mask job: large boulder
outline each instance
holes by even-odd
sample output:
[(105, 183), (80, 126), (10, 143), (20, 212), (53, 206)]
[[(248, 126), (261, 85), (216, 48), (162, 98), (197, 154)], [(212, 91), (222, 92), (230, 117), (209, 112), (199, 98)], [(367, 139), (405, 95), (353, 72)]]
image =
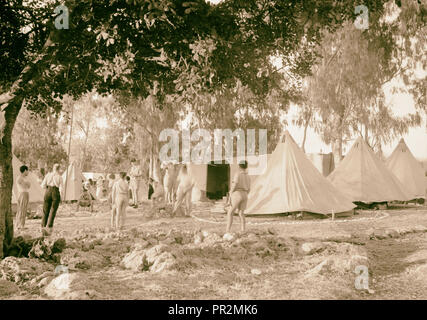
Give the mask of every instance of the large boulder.
[(135, 271), (147, 271), (149, 270), (149, 266), (147, 262), (146, 263), (146, 258), (145, 251), (142, 249), (135, 249), (126, 255), (121, 262), (124, 268), (132, 270)]
[(45, 287), (44, 292), (47, 296), (53, 299), (64, 300), (77, 300), (96, 299), (100, 297), (100, 296), (95, 290), (91, 289), (91, 281), (84, 275), (80, 273), (63, 273), (56, 277)]
[(157, 255), (152, 264), (150, 267), (150, 271), (153, 272), (161, 272), (167, 270), (169, 270), (173, 268), (176, 262), (175, 257), (169, 252), (164, 252)]
[(175, 256), (171, 253), (171, 249), (168, 245), (160, 244), (155, 246), (148, 249), (144, 249), (140, 247), (137, 247), (125, 256), (122, 261), (122, 265), (126, 268), (135, 271), (140, 271), (163, 272), (161, 271), (172, 269), (175, 264), (176, 260)]

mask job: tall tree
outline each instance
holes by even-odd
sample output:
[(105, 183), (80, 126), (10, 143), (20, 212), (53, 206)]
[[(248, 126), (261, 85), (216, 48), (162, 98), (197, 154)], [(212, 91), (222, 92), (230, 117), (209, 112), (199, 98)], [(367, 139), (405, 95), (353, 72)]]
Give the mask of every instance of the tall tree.
[[(325, 143), (331, 143), (337, 163), (341, 160), (343, 147), (343, 143), (353, 138), (355, 134), (364, 136), (368, 143), (370, 139), (373, 147), (380, 151), (383, 143), (398, 135), (404, 134), (412, 126), (419, 125), (420, 117), (418, 113), (404, 117), (398, 117), (394, 116), (390, 107), (386, 106), (383, 89), (383, 85), (396, 77), (410, 71), (403, 67), (392, 53), (396, 50), (392, 34), (385, 32), (375, 36), (369, 33), (364, 34), (349, 24), (336, 32), (327, 34), (324, 38), (321, 51), (322, 58), (319, 64), (313, 68), (313, 74), (309, 82), (310, 98), (321, 118), (321, 124), (317, 126)], [(380, 26), (374, 26), (372, 33), (376, 32)], [(386, 26), (390, 28), (394, 30), (394, 27)], [(405, 55), (401, 51), (399, 55)]]
[[(17, 117), (24, 103), (31, 112), (42, 113), (49, 107), (59, 111), (62, 105), (56, 100), (68, 93), (74, 100), (95, 88), (101, 93), (107, 91), (121, 91), (133, 96), (147, 97), (155, 81), (159, 83), (158, 97), (160, 101), (168, 94), (176, 93), (181, 86), (185, 92), (188, 88), (212, 89), (225, 83), (234, 84), (237, 78), (245, 85), (249, 85), (256, 95), (269, 93), (271, 82), (267, 72), (260, 75), (270, 56), (280, 49), (290, 54), (303, 38), (317, 38), (322, 26), (336, 24), (352, 16), (356, 0), (338, 1), (264, 1), (226, 1), (215, 7), (202, 0), (190, 2), (182, 0), (98, 0), (64, 1), (69, 13), (69, 29), (56, 29), (54, 21), (63, 17), (53, 11), (60, 1), (35, 1), (12, 0), (0, 2), (1, 48), (0, 62), (4, 71), (0, 75), (0, 258), (14, 236), (11, 209), (11, 194), (13, 179), (11, 164), (12, 132)], [(191, 48), (211, 39), (215, 42), (215, 53), (204, 65)], [(379, 1), (370, 0), (371, 10), (376, 10)], [(311, 24), (300, 24), (301, 19), (315, 22)], [(182, 68), (186, 70), (190, 77), (182, 77)], [(245, 68), (248, 59), (251, 66)], [(300, 66), (306, 62), (301, 58)]]
[(28, 110), (24, 109), (19, 114), (13, 133), (14, 144), (13, 146), (14, 154), (23, 162), (33, 169), (50, 168), (56, 163), (61, 163), (66, 162), (66, 152), (61, 143), (58, 127), (58, 115), (51, 110), (47, 110), (44, 116), (30, 113)]

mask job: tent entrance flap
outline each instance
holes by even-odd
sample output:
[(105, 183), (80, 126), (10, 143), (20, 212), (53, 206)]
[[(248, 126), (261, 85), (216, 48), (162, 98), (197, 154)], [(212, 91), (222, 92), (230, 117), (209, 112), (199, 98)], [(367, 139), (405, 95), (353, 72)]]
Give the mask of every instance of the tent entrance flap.
[(222, 164), (218, 164), (211, 162), (207, 167), (207, 175), (206, 194), (207, 198), (214, 200), (222, 199), (223, 197), (227, 195), (229, 189), (230, 173), (230, 165), (224, 162)]

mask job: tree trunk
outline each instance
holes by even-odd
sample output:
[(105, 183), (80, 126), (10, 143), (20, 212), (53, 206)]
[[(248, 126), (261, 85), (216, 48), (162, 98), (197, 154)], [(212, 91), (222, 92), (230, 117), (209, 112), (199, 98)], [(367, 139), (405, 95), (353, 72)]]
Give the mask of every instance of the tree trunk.
[(332, 150), (334, 158), (335, 167), (339, 164), (342, 158), (342, 139), (337, 139), (333, 142), (332, 149)]
[(3, 138), (0, 142), (0, 259), (4, 257), (13, 238), (13, 219), (11, 207), (13, 180), (12, 153), (12, 133), (14, 125), (22, 104), (22, 99), (15, 97), (10, 101), (8, 106), (5, 109), (5, 124), (2, 134)]
[(306, 143), (307, 130), (309, 125), (309, 121), (308, 120), (305, 124), (304, 130), (303, 139), (301, 147), (302, 150), (305, 154), (305, 141)]

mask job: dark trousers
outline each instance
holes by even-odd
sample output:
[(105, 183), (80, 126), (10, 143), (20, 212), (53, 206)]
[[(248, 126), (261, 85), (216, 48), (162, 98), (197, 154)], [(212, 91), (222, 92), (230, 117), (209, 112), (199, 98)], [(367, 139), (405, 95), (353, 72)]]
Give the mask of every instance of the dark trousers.
[(150, 184), (149, 183), (148, 198), (150, 200), (153, 193), (154, 193), (154, 189), (152, 185)]
[(58, 207), (61, 199), (60, 198), (60, 193), (58, 188), (56, 187), (48, 187), (47, 191), (45, 193), (44, 199), (43, 214), (42, 223), (42, 227), (47, 227), (52, 228)]

